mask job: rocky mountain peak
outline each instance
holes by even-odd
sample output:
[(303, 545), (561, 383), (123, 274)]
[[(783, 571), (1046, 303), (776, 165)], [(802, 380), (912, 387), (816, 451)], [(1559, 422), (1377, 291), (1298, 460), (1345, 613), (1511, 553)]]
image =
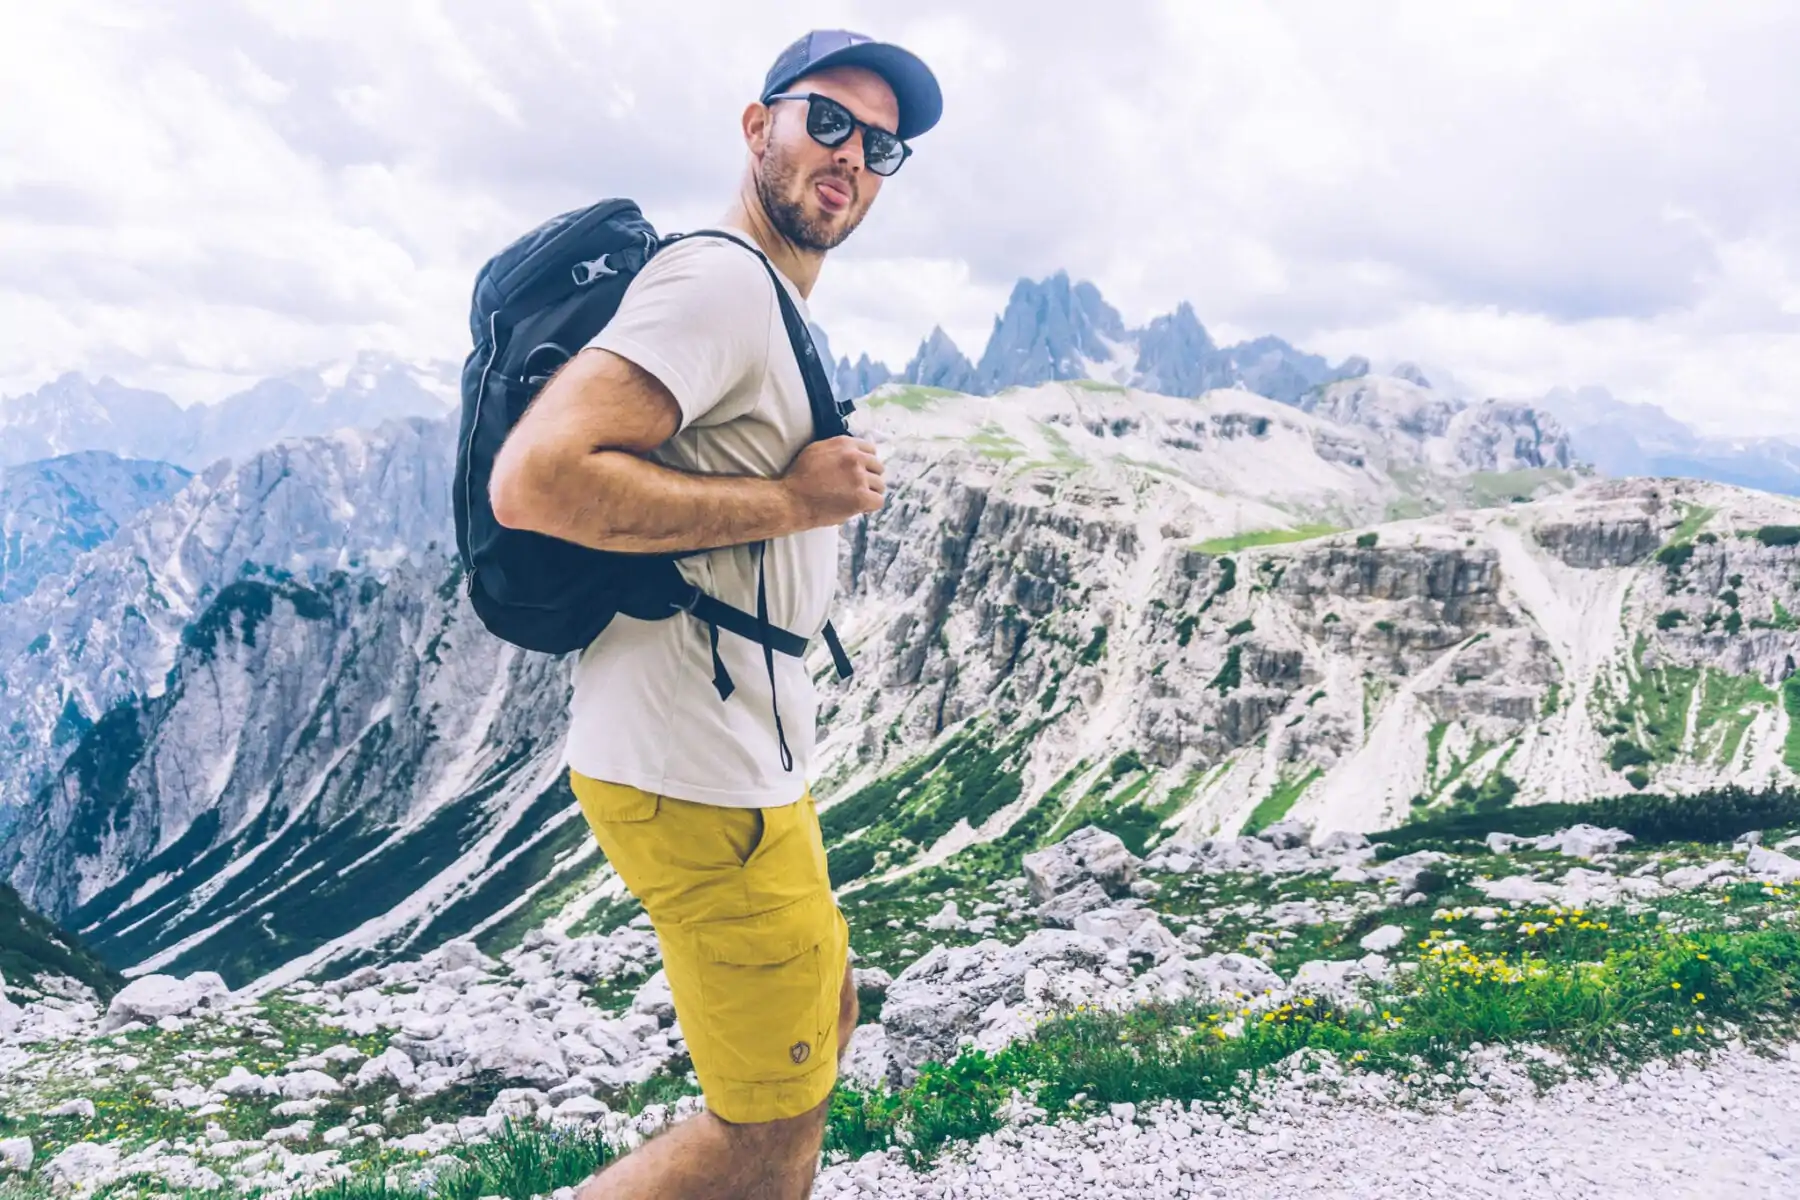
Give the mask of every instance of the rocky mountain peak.
[(912, 360), (906, 365), (899, 378), (906, 383), (958, 391), (973, 390), (975, 370), (974, 366), (941, 327), (937, 325), (923, 342)]
[(1040, 281), (1018, 280), (1003, 314), (999, 318), (975, 374), (975, 389), (990, 394), (1011, 386), (1029, 386), (1050, 381), (1093, 377), (1088, 364), (1117, 362), (1117, 345), (1127, 337), (1122, 317), (1090, 282), (1072, 283), (1065, 270)]

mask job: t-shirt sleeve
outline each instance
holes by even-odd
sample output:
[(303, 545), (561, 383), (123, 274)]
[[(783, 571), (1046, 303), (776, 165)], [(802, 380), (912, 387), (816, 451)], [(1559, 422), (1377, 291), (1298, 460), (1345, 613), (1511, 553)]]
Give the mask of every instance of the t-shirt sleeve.
[(696, 239), (683, 241), (657, 254), (630, 284), (615, 316), (587, 345), (621, 355), (658, 379), (671, 392), (680, 409), (682, 430), (706, 415), (742, 384), (759, 379), (767, 368), (773, 285), (762, 265), (745, 249)]

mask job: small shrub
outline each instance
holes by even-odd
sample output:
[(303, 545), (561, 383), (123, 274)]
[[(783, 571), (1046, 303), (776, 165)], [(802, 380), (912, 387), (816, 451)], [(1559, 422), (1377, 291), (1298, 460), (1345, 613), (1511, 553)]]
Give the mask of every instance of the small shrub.
[(1666, 631), (1688, 620), (1686, 613), (1679, 609), (1670, 609), (1660, 613), (1656, 619), (1656, 628), (1661, 631)]
[(1608, 764), (1614, 771), (1621, 771), (1631, 767), (1650, 764), (1654, 761), (1649, 752), (1635, 743), (1621, 738), (1613, 743), (1608, 752)]
[(1694, 543), (1682, 543), (1662, 547), (1655, 556), (1655, 560), (1668, 569), (1671, 575), (1678, 574), (1691, 560), (1695, 552)]
[(1376, 532), (1367, 532), (1356, 537), (1356, 545), (1360, 548), (1366, 549), (1375, 547), (1379, 541), (1379, 534)]
[(1736, 635), (1742, 630), (1744, 622), (1741, 612), (1734, 610), (1726, 616), (1723, 623), (1723, 631), (1728, 635)]
[(1757, 540), (1765, 546), (1774, 547), (1800, 545), (1800, 526), (1790, 525), (1769, 525), (1759, 528), (1755, 536)]
[(1227, 628), (1227, 638), (1234, 638), (1253, 631), (1254, 623), (1252, 619), (1247, 618)]
[(1649, 775), (1640, 767), (1633, 767), (1625, 773), (1625, 778), (1632, 787), (1641, 791), (1649, 782)]

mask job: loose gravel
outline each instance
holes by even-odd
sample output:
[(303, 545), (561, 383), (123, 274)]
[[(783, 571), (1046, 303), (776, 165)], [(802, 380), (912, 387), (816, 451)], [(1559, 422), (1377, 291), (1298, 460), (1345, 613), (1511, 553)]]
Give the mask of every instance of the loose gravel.
[(1490, 1089), (1410, 1108), (1369, 1094), (1368, 1087), (1328, 1088), (1292, 1076), (1264, 1089), (1258, 1109), (1233, 1119), (1167, 1102), (1136, 1113), (1127, 1106), (1084, 1121), (1010, 1126), (921, 1175), (884, 1153), (828, 1168), (817, 1181), (816, 1197), (908, 1197), (977, 1200), (986, 1197), (1280, 1200), (1302, 1197), (1439, 1200), (1449, 1197), (1566, 1200), (1718, 1200), (1800, 1196), (1800, 1045), (1773, 1060), (1743, 1051), (1722, 1051), (1705, 1065), (1652, 1063), (1635, 1078), (1570, 1081), (1539, 1094), (1522, 1088)]

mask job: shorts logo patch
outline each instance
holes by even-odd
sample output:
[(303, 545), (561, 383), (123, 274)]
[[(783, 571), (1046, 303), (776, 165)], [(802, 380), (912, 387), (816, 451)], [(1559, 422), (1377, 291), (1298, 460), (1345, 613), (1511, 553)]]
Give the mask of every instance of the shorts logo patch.
[(790, 1057), (793, 1063), (797, 1065), (802, 1064), (809, 1058), (811, 1049), (810, 1044), (804, 1040), (796, 1043), (790, 1048)]

